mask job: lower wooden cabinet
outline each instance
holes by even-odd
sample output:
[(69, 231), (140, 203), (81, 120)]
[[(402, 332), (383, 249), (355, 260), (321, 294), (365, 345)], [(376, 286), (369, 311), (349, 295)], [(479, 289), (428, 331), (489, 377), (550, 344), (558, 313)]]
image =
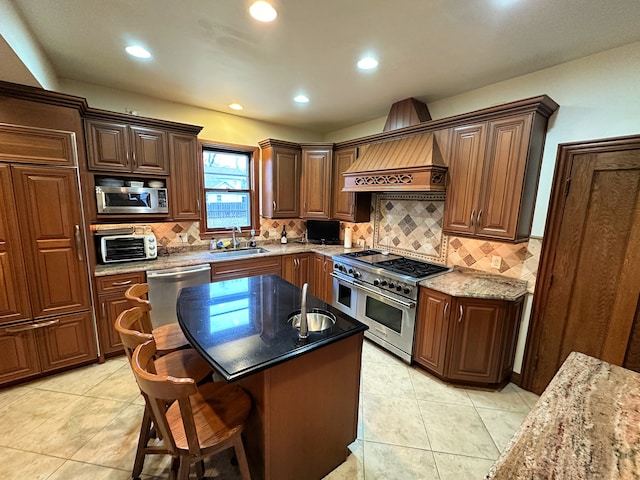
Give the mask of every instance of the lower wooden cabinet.
[(101, 351), (105, 356), (109, 356), (124, 353), (124, 350), (119, 335), (114, 327), (114, 323), (118, 315), (123, 311), (133, 306), (124, 296), (124, 292), (133, 284), (145, 282), (145, 276), (144, 272), (130, 273), (97, 277), (96, 282), (98, 297), (97, 319)]
[(333, 280), (330, 275), (333, 269), (333, 261), (331, 257), (318, 253), (314, 253), (312, 256), (312, 263), (311, 274), (309, 280), (311, 293), (326, 303), (331, 304), (332, 300)]
[[(305, 283), (309, 282), (310, 273), (311, 271), (310, 264), (312, 255), (307, 253), (284, 255), (282, 255), (282, 278), (295, 285), (301, 288)], [(311, 290), (309, 293), (313, 293)]]
[(501, 383), (508, 379), (511, 373), (523, 302), (523, 298), (516, 301), (460, 297), (454, 297), (426, 288), (421, 288), (413, 358), (416, 363), (444, 379), (463, 383), (492, 385)]
[(96, 345), (93, 330), (92, 315), (91, 311), (82, 312), (41, 319), (16, 325), (3, 327), (0, 331), (0, 385), (81, 364), (95, 361), (97, 357)]

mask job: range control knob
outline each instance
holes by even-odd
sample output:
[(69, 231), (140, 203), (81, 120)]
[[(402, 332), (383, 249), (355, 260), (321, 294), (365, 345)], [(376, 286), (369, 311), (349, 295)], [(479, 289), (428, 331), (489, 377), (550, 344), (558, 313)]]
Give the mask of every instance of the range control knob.
[(387, 285), (387, 281), (386, 280), (382, 280), (380, 283), (380, 285), (384, 287), (385, 286)]
[(354, 271), (353, 275), (356, 279), (361, 277), (361, 273), (358, 271)]
[(349, 268), (347, 272), (349, 274), (353, 274), (354, 272), (355, 271), (351, 268)]
[(409, 287), (404, 287), (403, 292), (405, 294), (409, 294), (411, 290)]
[(380, 280), (378, 279), (374, 279), (373, 284), (374, 286), (378, 286), (380, 284)]
[(389, 282), (388, 287), (391, 289), (395, 288), (395, 284), (393, 282)]
[(398, 292), (402, 291), (403, 288), (402, 285), (398, 285), (397, 284), (396, 289)]

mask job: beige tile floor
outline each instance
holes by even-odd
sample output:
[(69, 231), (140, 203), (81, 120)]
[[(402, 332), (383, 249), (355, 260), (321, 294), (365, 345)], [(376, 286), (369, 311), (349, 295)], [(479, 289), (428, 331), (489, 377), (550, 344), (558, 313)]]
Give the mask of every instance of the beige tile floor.
[[(537, 399), (535, 395), (510, 384), (499, 392), (455, 387), (441, 382), (417, 368), (408, 366), (367, 341), (363, 350), (360, 419), (357, 439), (350, 447), (352, 453), (344, 464), (327, 476), (326, 480), (422, 479), (445, 480), (482, 479)], [(143, 403), (125, 357), (118, 357), (103, 364), (90, 366), (0, 391), (0, 480), (125, 480), (130, 478)], [(207, 478), (222, 480), (239, 479), (239, 472), (230, 463), (230, 453), (226, 452), (207, 462)], [(166, 478), (169, 463), (167, 457), (151, 456), (145, 463), (142, 479)]]

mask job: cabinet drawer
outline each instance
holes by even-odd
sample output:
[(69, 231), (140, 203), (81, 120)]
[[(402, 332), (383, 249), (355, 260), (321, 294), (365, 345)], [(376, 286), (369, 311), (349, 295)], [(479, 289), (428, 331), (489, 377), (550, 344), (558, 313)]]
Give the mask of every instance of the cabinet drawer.
[(99, 294), (117, 292), (121, 291), (123, 292), (132, 285), (138, 283), (145, 283), (145, 276), (144, 272), (136, 272), (132, 273), (96, 277), (96, 281), (97, 289)]
[(269, 257), (229, 261), (212, 264), (212, 281), (215, 281), (253, 276), (267, 274), (273, 274), (280, 275), (281, 271), (281, 257), (277, 256), (269, 256)]

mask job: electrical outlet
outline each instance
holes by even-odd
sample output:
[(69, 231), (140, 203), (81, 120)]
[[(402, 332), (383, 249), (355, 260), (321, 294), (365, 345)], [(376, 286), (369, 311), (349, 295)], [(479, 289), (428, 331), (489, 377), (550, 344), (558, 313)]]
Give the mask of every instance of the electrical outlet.
[(496, 255), (497, 256), (492, 256), (491, 265), (491, 267), (495, 269), (499, 269), (501, 267), (501, 263), (502, 259), (501, 257)]
[(364, 247), (365, 245), (365, 240), (363, 239), (358, 239), (357, 241), (357, 245), (361, 247)]

